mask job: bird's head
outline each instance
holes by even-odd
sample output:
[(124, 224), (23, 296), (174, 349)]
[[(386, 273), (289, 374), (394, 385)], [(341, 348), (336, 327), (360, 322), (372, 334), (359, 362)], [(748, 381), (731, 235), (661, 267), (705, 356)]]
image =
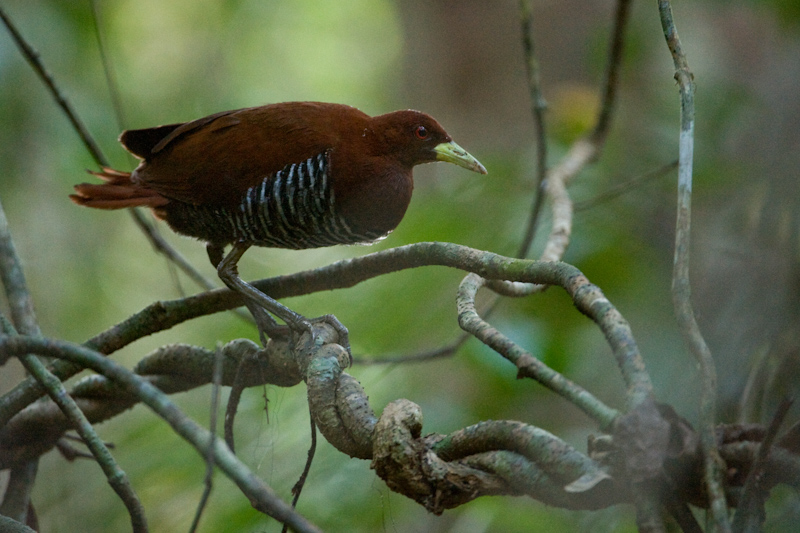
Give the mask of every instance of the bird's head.
[(375, 134), (376, 141), (381, 145), (379, 149), (381, 153), (390, 154), (409, 168), (419, 164), (440, 161), (445, 161), (482, 174), (487, 174), (485, 167), (475, 158), (453, 141), (441, 125), (433, 117), (418, 111), (404, 110), (373, 117), (369, 130)]

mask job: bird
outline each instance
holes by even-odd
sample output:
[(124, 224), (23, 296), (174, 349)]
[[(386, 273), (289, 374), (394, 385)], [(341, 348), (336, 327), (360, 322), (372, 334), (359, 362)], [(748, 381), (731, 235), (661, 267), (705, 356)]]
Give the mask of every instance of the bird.
[[(70, 199), (78, 205), (107, 210), (146, 206), (175, 232), (205, 242), (209, 258), (226, 286), (243, 294), (262, 335), (272, 336), (279, 326), (263, 309), (282, 319), (293, 332), (311, 331), (311, 322), (240, 278), (236, 264), (250, 246), (296, 249), (376, 242), (396, 228), (411, 203), (414, 166), (442, 160), (484, 175), (488, 172), (480, 162), (455, 142), (432, 116), (412, 109), (371, 116), (349, 105), (319, 102), (283, 102), (216, 113), (193, 121), (125, 131), (118, 138), (123, 147), (141, 162), (131, 173), (104, 167), (99, 171), (88, 171), (104, 182), (77, 184)], [(332, 324), (347, 343), (347, 329), (330, 314), (320, 318)]]

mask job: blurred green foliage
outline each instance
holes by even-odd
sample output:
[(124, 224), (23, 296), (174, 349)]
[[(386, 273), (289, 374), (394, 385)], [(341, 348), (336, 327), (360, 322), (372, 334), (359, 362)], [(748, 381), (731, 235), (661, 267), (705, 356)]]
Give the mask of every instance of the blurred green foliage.
[[(376, 245), (307, 251), (250, 250), (241, 264), (245, 278), (261, 278), (320, 266), (335, 260), (417, 241), (451, 241), (512, 256), (518, 248), (532, 201), (533, 139), (515, 3), (391, 1), (385, 0), (262, 2), (123, 0), (100, 2), (100, 29), (122, 104), (122, 124), (115, 118), (89, 3), (9, 0), (3, 6), (41, 56), (114, 164), (126, 170), (134, 165), (115, 141), (121, 129), (187, 120), (225, 109), (289, 100), (322, 100), (352, 104), (372, 114), (413, 106), (431, 113), (490, 170), (487, 178), (435, 164), (416, 170), (416, 194), (404, 222), (389, 238)], [(155, 301), (198, 291), (152, 250), (125, 213), (81, 210), (66, 199), (73, 184), (88, 179), (82, 170), (95, 164), (4, 31), (0, 34), (0, 195), (22, 257), (44, 335), (81, 342)], [(747, 302), (738, 285), (724, 286), (713, 259), (751, 252), (741, 244), (755, 222), (750, 188), (764, 168), (792, 175), (779, 147), (748, 121), (768, 110), (783, 117), (775, 137), (789, 140), (800, 113), (777, 89), (800, 78), (788, 52), (799, 47), (796, 2), (708, 2), (676, 5), (676, 16), (698, 83), (696, 219), (698, 251), (694, 276), (702, 323), (721, 362), (721, 389), (736, 398), (749, 370), (749, 350), (728, 350), (726, 319)], [(698, 377), (673, 322), (670, 292), (674, 175), (668, 175), (630, 190), (621, 198), (576, 214), (573, 241), (565, 259), (581, 268), (631, 322), (660, 398), (693, 420), (697, 409)], [(527, 499), (485, 498), (437, 517), (388, 490), (363, 461), (349, 460), (322, 440), (298, 509), (328, 531), (633, 531), (629, 508), (582, 514), (551, 509)], [(594, 428), (582, 413), (530, 381), (516, 380), (513, 366), (473, 340), (451, 358), (420, 364), (354, 367), (376, 410), (400, 396), (422, 405), (426, 432), (446, 433), (486, 419), (518, 419), (556, 433), (581, 448)], [(572, 186), (573, 197), (580, 201), (676, 158), (678, 94), (654, 6), (636, 3), (614, 128), (602, 159)], [(462, 272), (425, 267), (372, 280), (351, 289), (288, 299), (286, 304), (309, 316), (334, 312), (350, 329), (354, 351), (367, 357), (409, 354), (443, 345), (459, 337), (453, 298)], [(558, 161), (570, 142), (591, 128), (604, 64), (611, 12), (609, 3), (536, 3), (535, 21), (545, 95), (549, 100), (550, 163)], [(99, 427), (142, 499), (153, 531), (187, 530), (202, 490), (204, 467), (198, 455), (141, 406)], [(491, 320), (497, 327), (541, 359), (616, 407), (623, 406), (622, 384), (602, 335), (559, 289), (502, 304)], [(268, 387), (245, 392), (236, 425), (238, 454), (286, 499), (302, 469), (309, 441), (305, 390)], [(93, 462), (68, 463), (53, 451), (43, 458), (33, 499), (45, 532), (128, 530), (128, 516)], [(131, 345), (113, 357), (130, 366), (157, 346), (174, 341), (209, 346), (238, 337), (256, 338), (252, 328), (232, 314), (202, 318)], [(276, 523), (255, 512), (230, 483), (218, 475), (201, 531), (278, 531)], [(201, 244), (176, 237), (161, 225), (165, 237), (209, 277), (215, 278)], [(181, 406), (198, 421), (208, 420), (209, 388), (176, 396)], [(799, 513), (796, 495), (783, 496), (772, 531)], [(797, 207), (797, 186), (782, 192), (787, 208)], [(21, 375), (4, 367), (4, 391)], [(534, 248), (540, 251), (548, 228), (546, 215)]]

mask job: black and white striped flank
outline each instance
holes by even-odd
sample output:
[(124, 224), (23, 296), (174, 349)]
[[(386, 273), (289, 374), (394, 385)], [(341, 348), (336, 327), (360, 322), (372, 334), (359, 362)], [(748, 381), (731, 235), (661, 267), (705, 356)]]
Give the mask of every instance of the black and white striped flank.
[(271, 177), (266, 177), (261, 183), (248, 189), (238, 207), (233, 209), (207, 206), (191, 206), (195, 225), (214, 242), (213, 235), (235, 236), (235, 240), (244, 240), (258, 246), (297, 249), (315, 248), (341, 244), (367, 243), (382, 237), (386, 234), (373, 232), (357, 233), (352, 230), (342, 215), (337, 210), (335, 195), (328, 175), (328, 157), (325, 152), (300, 163), (288, 165)]

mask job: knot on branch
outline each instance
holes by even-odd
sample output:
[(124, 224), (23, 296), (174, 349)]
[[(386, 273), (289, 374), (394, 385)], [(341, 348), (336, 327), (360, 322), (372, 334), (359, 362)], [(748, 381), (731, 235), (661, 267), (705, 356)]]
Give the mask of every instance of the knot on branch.
[[(599, 462), (609, 464), (614, 476), (625, 481), (633, 495), (645, 486), (658, 491), (662, 499), (672, 505), (690, 504), (702, 508), (709, 508), (710, 504), (704, 477), (703, 451), (699, 435), (693, 427), (670, 407), (648, 400), (635, 409), (617, 419), (612, 437), (589, 440), (590, 456)], [(782, 483), (795, 487), (800, 486), (799, 424), (793, 427), (782, 437), (774, 442), (768, 436), (770, 431), (761, 424), (724, 424), (716, 427), (716, 444), (724, 470), (723, 484), (728, 505), (739, 508), (749, 479), (755, 469), (758, 479), (758, 498), (764, 499), (773, 486)]]
[(635, 484), (655, 480), (661, 476), (667, 462), (695, 456), (698, 445), (698, 437), (689, 423), (682, 418), (669, 406), (657, 404), (650, 398), (616, 420), (613, 434), (615, 454), (620, 461), (617, 465), (624, 473), (625, 477)]
[(442, 437), (433, 435), (421, 439), (422, 415), (419, 406), (407, 400), (399, 399), (387, 405), (375, 429), (373, 462), (371, 466), (393, 491), (403, 494), (421, 504), (430, 512), (440, 514), (446, 509), (456, 507), (486, 493), (482, 488), (493, 485), (490, 475), (458, 463), (449, 463), (439, 458), (431, 448)]
[(671, 406), (659, 404), (648, 398), (634, 409), (619, 417), (615, 422), (611, 440), (598, 439), (590, 441), (590, 456), (602, 462), (609, 462), (616, 475), (628, 482), (634, 492), (641, 486), (648, 486), (671, 493), (679, 487), (681, 492), (672, 496), (680, 502), (696, 502), (703, 492), (697, 481), (703, 477), (696, 475), (702, 464), (699, 436), (688, 422), (677, 414)]

